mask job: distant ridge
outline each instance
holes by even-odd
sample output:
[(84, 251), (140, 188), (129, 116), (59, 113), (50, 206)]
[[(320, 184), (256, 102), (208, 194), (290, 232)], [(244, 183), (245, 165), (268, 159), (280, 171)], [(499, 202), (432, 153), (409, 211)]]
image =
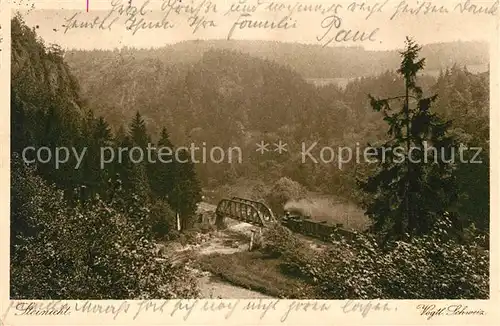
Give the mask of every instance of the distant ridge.
[[(158, 59), (163, 62), (173, 64), (194, 63), (201, 59), (202, 54), (212, 49), (226, 49), (245, 53), (255, 57), (268, 59), (289, 67), (296, 71), (305, 78), (347, 78), (373, 75), (381, 73), (387, 70), (394, 70), (398, 68), (400, 58), (397, 50), (367, 50), (362, 47), (326, 47), (297, 43), (287, 43), (275, 41), (212, 40), (190, 40), (158, 48), (146, 49), (133, 49), (125, 48), (121, 50), (102, 51), (112, 53), (126, 53), (133, 51), (136, 57), (141, 58)], [(428, 44), (422, 47), (421, 56), (426, 58), (426, 70), (433, 70), (445, 69), (456, 64), (462, 66), (482, 66), (486, 71), (489, 61), (489, 47), (487, 42), (456, 41), (452, 42)], [(85, 51), (73, 50), (68, 52), (68, 61), (72, 60), (71, 54), (75, 55)]]

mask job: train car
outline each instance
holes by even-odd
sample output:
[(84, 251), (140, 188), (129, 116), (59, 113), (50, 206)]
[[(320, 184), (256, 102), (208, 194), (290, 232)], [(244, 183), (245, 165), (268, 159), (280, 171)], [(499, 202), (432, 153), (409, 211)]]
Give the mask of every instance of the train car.
[[(222, 199), (217, 206), (215, 213), (215, 224), (219, 225), (223, 225), (224, 216), (234, 219), (261, 227), (266, 227), (278, 222), (273, 213), (263, 202), (249, 200), (242, 198), (234, 197), (230, 199)], [(354, 233), (347, 230), (343, 229), (341, 224), (333, 224), (326, 221), (318, 221), (311, 219), (307, 211), (296, 209), (286, 211), (284, 216), (279, 220), (282, 225), (294, 232), (326, 241), (330, 240), (333, 233), (343, 236), (351, 237)]]
[(352, 232), (342, 229), (342, 224), (333, 224), (326, 221), (317, 221), (312, 219), (308, 216), (303, 216), (295, 212), (287, 211), (282, 219), (282, 224), (293, 232), (299, 233), (308, 236), (320, 239), (324, 241), (328, 241), (331, 235), (340, 231), (340, 234), (351, 237)]

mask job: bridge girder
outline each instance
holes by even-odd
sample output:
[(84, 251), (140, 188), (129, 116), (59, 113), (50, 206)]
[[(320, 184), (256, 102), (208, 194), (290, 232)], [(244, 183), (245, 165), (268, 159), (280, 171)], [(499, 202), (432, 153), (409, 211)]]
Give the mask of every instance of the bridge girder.
[(219, 203), (216, 209), (216, 213), (219, 218), (229, 217), (237, 220), (258, 226), (263, 227), (270, 223), (274, 222), (275, 220), (271, 210), (263, 203), (236, 197), (229, 199), (222, 199)]

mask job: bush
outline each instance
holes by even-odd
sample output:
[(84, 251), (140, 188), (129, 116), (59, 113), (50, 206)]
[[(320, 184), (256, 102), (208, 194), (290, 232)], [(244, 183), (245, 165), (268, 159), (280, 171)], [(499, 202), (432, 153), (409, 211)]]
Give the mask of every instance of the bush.
[(263, 241), (262, 252), (274, 258), (282, 256), (287, 256), (293, 251), (300, 245), (297, 239), (289, 229), (278, 224), (275, 224), (265, 230), (263, 234)]
[(309, 267), (313, 262), (317, 254), (308, 244), (298, 238), (287, 228), (277, 224), (266, 230), (263, 235), (263, 243), (261, 251), (262, 252), (272, 258), (282, 258), (282, 263), (281, 265), (283, 273), (306, 279), (310, 277)]
[(324, 299), (371, 299), (375, 298), (392, 299), (487, 299), (489, 295), (489, 251), (482, 246), (485, 241), (483, 235), (469, 235), (470, 241), (465, 244), (457, 242), (454, 237), (450, 236), (451, 222), (447, 215), (434, 225), (431, 234), (392, 243), (390, 247), (381, 248), (372, 235), (356, 233), (352, 239), (347, 239), (339, 235), (335, 236), (330, 246), (323, 252), (314, 251), (287, 229), (281, 226), (274, 227), (265, 233), (265, 244), (263, 251), (268, 254), (283, 259), (282, 269), (284, 273), (299, 277), (314, 285), (317, 297)]
[(180, 232), (175, 229), (171, 231), (167, 234), (166, 240), (170, 241), (179, 240), (182, 235)]
[(259, 232), (255, 232), (254, 235), (252, 244), (250, 248), (248, 249), (251, 251), (255, 251), (260, 250), (264, 248), (264, 245), (263, 234)]
[(162, 200), (156, 200), (151, 209), (151, 218), (152, 230), (156, 239), (168, 239), (169, 233), (176, 231), (176, 225), (175, 214), (168, 204)]
[(150, 219), (150, 211), (136, 200), (125, 206), (115, 202), (107, 203), (97, 199), (71, 207), (65, 200), (62, 192), (52, 186), (48, 185), (30, 169), (26, 168), (20, 160), (14, 158), (12, 165), (12, 185), (11, 198), (12, 204), (11, 227), (11, 298), (16, 299), (133, 299), (146, 298), (150, 299), (191, 298), (198, 295), (196, 283), (190, 273), (181, 267), (171, 267), (158, 259), (157, 249), (151, 237), (152, 233), (146, 222)]
[(460, 244), (448, 235), (452, 223), (445, 215), (434, 227), (430, 234), (405, 241), (397, 241), (387, 250), (382, 250), (372, 236), (359, 234), (351, 241), (340, 240), (334, 243), (334, 247), (320, 256), (312, 273), (316, 278), (317, 289), (322, 297), (330, 299), (352, 298), (363, 299), (375, 298), (396, 299), (485, 299), (489, 297), (489, 252), (473, 241), (467, 244)]
[(274, 184), (272, 188), (266, 196), (266, 201), (271, 209), (275, 214), (282, 215), (284, 211), (283, 208), (286, 203), (290, 200), (299, 200), (303, 198), (306, 194), (306, 190), (301, 184), (286, 177), (282, 177)]

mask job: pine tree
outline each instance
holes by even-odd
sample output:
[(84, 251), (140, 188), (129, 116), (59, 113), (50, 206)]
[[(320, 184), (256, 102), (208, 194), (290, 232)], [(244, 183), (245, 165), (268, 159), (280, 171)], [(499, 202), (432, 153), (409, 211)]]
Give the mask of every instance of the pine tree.
[[(366, 213), (373, 221), (372, 230), (386, 239), (404, 237), (405, 234), (411, 235), (427, 233), (437, 217), (447, 211), (453, 210), (453, 205), (457, 197), (453, 172), (454, 166), (450, 160), (454, 154), (454, 140), (447, 134), (452, 122), (444, 122), (429, 109), (438, 96), (423, 97), (421, 88), (416, 85), (416, 75), (424, 67), (425, 59), (418, 59), (420, 47), (407, 37), (406, 50), (401, 53), (402, 61), (398, 73), (402, 75), (405, 81), (405, 95), (383, 99), (377, 99), (369, 95), (373, 110), (382, 112), (389, 127), (388, 134), (389, 140), (377, 148), (379, 169), (374, 175), (365, 180), (358, 180), (362, 189), (373, 196), (366, 206)], [(394, 101), (403, 101), (402, 110), (393, 112), (389, 104)], [(435, 152), (427, 148), (436, 148)]]
[[(116, 141), (119, 147), (126, 149), (121, 156), (121, 162), (118, 162), (116, 169), (124, 189), (128, 191), (130, 195), (137, 195), (143, 200), (149, 200), (151, 195), (150, 183), (147, 172), (149, 163), (145, 149), (150, 142), (145, 123), (138, 111), (130, 124), (129, 135), (118, 135), (121, 131), (117, 134)], [(142, 151), (142, 160), (138, 155), (139, 151), (133, 149), (138, 146)]]
[[(176, 165), (174, 157), (162, 157), (162, 161), (166, 161), (173, 160), (170, 162), (161, 162), (158, 157), (155, 157), (156, 163), (150, 165), (148, 170), (150, 177), (152, 190), (155, 196), (161, 198), (166, 198), (172, 192)], [(163, 128), (157, 145), (158, 149), (163, 148), (170, 148), (173, 154), (174, 146), (170, 140), (169, 135), (166, 129), (167, 128)]]
[(197, 177), (193, 162), (186, 162), (189, 158), (187, 151), (181, 151), (179, 154), (179, 162), (175, 162), (175, 170), (173, 180), (173, 188), (169, 196), (168, 201), (169, 204), (180, 217), (181, 221), (181, 229), (186, 229), (192, 226), (194, 222), (194, 215), (196, 211), (197, 203), (201, 201), (201, 186)]
[(142, 148), (146, 148), (148, 144), (150, 141), (147, 131), (146, 125), (143, 118), (142, 117), (139, 112), (137, 112), (130, 126), (130, 135), (132, 142), (133, 140), (134, 145), (139, 146)]
[(101, 145), (107, 145), (111, 138), (111, 129), (109, 125), (104, 119), (103, 117), (99, 117), (95, 123), (93, 135), (95, 140)]
[[(464, 152), (464, 160), (469, 161), (474, 159), (476, 163), (459, 164), (455, 173), (457, 180), (457, 191), (459, 195), (458, 211), (462, 225), (468, 225), (473, 222), (481, 231), (486, 231), (489, 225), (489, 97), (488, 76), (484, 74), (475, 75), (468, 72), (466, 68), (462, 68), (455, 65), (451, 68), (441, 73), (434, 89), (440, 96), (434, 105), (445, 118), (453, 119), (453, 128), (451, 132), (455, 133), (455, 138), (468, 147), (482, 148), (481, 152), (477, 158), (474, 150)], [(478, 160), (483, 162), (478, 164)]]
[(116, 164), (114, 161), (109, 164), (107, 164), (101, 169), (101, 160), (103, 159), (101, 156), (101, 149), (112, 145), (112, 136), (110, 127), (103, 117), (100, 117), (94, 121), (92, 133), (92, 151), (95, 156), (95, 168), (97, 172), (97, 176), (96, 180), (97, 184), (99, 190), (103, 190), (107, 188), (107, 183), (110, 177), (114, 175), (114, 168)]
[(133, 164), (130, 170), (128, 178), (128, 185), (131, 192), (134, 196), (138, 196), (138, 198), (141, 202), (145, 203), (150, 201), (151, 191), (148, 178), (146, 171), (146, 164)]
[(132, 146), (133, 148), (133, 143), (130, 136), (124, 133), (117, 132), (117, 134), (115, 137), (115, 142), (118, 148), (127, 149), (120, 157), (118, 153), (117, 161), (114, 168), (115, 170), (115, 175), (112, 179), (120, 183), (124, 190), (129, 191), (131, 187), (129, 180), (132, 172), (131, 172), (134, 164), (130, 161), (128, 149), (129, 151)]
[(128, 136), (126, 130), (125, 132), (125, 127), (122, 125), (121, 124), (117, 130), (116, 130), (114, 138), (115, 142), (118, 143), (124, 142), (125, 138)]
[(18, 97), (16, 91), (13, 89), (11, 89), (11, 151), (14, 152), (21, 153), (24, 148), (30, 143), (30, 136), (27, 123), (29, 123), (24, 104)]

